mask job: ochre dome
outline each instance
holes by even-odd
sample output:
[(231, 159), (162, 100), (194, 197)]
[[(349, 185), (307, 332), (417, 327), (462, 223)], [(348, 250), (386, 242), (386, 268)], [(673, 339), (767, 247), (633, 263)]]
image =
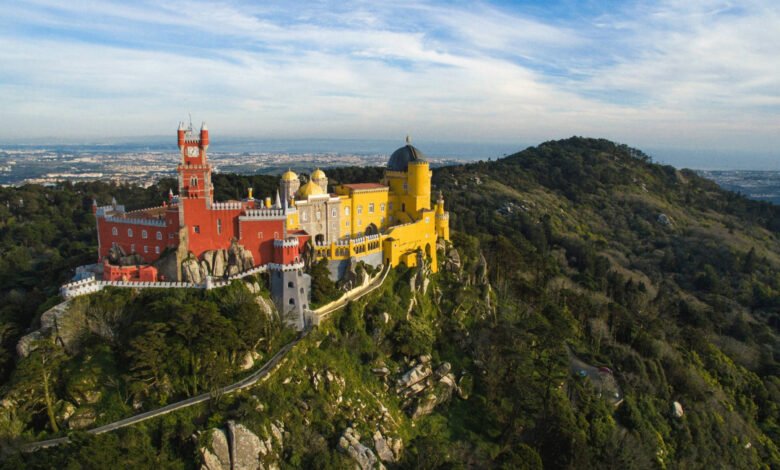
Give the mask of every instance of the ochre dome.
[(324, 195), (325, 193), (321, 187), (312, 181), (311, 180), (301, 187), (296, 194), (296, 197), (301, 199), (306, 198), (317, 195)]
[(320, 180), (325, 178), (326, 176), (324, 172), (320, 169), (318, 167), (311, 175), (311, 179), (314, 180)]
[(289, 170), (283, 174), (281, 178), (284, 181), (293, 181), (298, 179), (298, 175), (290, 170)]
[(387, 167), (388, 170), (405, 172), (409, 163), (413, 161), (426, 161), (425, 155), (410, 143), (407, 143), (406, 145), (396, 150), (390, 157)]

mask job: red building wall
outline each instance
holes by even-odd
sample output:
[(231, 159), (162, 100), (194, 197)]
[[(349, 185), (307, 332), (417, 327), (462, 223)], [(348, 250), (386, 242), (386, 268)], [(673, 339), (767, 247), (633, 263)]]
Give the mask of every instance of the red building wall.
[(240, 232), (239, 242), (242, 246), (251, 251), (256, 265), (262, 265), (274, 261), (274, 252), (273, 239), (283, 237), (285, 220), (284, 218), (276, 220), (249, 220), (239, 221), (240, 227), (239, 234)]
[[(167, 210), (164, 218), (166, 225), (162, 227), (161, 226), (138, 223), (132, 223), (131, 219), (121, 222), (113, 222), (103, 217), (97, 217), (97, 226), (99, 241), (99, 261), (101, 262), (107, 257), (112, 246), (117, 243), (127, 254), (136, 253), (140, 255), (146, 263), (150, 263), (158, 259), (161, 253), (168, 247), (175, 248), (178, 244), (178, 211), (174, 208)], [(142, 236), (146, 231), (146, 239)], [(158, 239), (158, 233), (160, 233), (160, 239)]]

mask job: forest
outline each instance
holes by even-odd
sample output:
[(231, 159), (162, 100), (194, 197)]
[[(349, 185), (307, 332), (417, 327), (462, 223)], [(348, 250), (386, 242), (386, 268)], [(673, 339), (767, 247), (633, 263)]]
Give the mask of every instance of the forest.
[[(780, 316), (780, 207), (753, 201), (727, 191), (689, 171), (656, 164), (641, 151), (604, 140), (577, 137), (542, 144), (502, 159), (434, 169), (434, 189), (443, 193), (450, 216), (453, 243), (440, 251), (441, 272), (428, 275), (428, 288), (419, 287), (418, 270), (398, 267), (377, 293), (352, 304), (311, 334), (274, 377), (248, 394), (235, 395), (118, 432), (96, 437), (74, 432), (72, 444), (31, 454), (12, 452), (18, 443), (62, 434), (38, 376), (51, 377), (51, 396), (62, 399), (100, 394), (92, 407), (98, 424), (224, 384), (240, 374), (240, 362), (247, 353), (269, 354), (292, 335), (272, 316), (261, 314), (262, 308), (242, 283), (209, 293), (133, 293), (111, 290), (79, 300), (73, 307), (85, 324), (73, 351), (46, 344), (24, 359), (15, 356), (17, 338), (37, 326), (39, 314), (58, 301), (57, 289), (77, 265), (94, 262), (96, 245), (91, 207), (93, 197), (106, 204), (113, 197), (132, 208), (158, 204), (175, 182), (168, 179), (148, 188), (98, 183), (63, 184), (53, 187), (0, 188), (0, 301), (2, 395), (20, 406), (0, 416), (5, 468), (47, 468), (54, 461), (70, 468), (100, 468), (107, 460), (126, 466), (199, 467), (197, 433), (234, 418), (257, 430), (276, 419), (285, 423), (286, 435), (276, 463), (283, 468), (343, 468), (351, 462), (337, 444), (345, 428), (353, 427), (368, 436), (378, 427), (404, 441), (403, 454), (389, 468), (774, 468), (780, 466), (778, 415), (780, 392), (777, 357)], [(429, 415), (412, 417), (390, 383), (372, 372), (383, 367), (399, 376), (419, 356), (450, 365), (458, 379), (458, 395), (437, 405)], [(260, 196), (275, 194), (275, 177), (218, 174), (213, 176), (217, 200), (244, 197), (249, 186)], [(622, 393), (618, 404), (606, 400), (591, 380), (573, 372), (574, 359), (610, 370)], [(328, 171), (331, 183), (380, 180), (382, 168), (347, 168)], [(314, 386), (311, 373), (324, 369), (348, 385), (338, 390)], [(321, 284), (319, 296), (333, 296), (332, 286)]]

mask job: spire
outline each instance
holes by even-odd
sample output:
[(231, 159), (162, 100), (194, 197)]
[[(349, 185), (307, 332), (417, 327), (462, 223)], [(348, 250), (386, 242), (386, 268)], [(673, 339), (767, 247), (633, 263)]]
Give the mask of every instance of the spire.
[(277, 188), (276, 195), (276, 200), (275, 198), (274, 208), (282, 208), (279, 191)]
[(169, 187), (169, 191), (168, 196), (169, 200), (172, 200), (174, 198), (174, 194), (171, 187), (170, 189)]
[(408, 133), (405, 138), (406, 145), (411, 145), (412, 141), (411, 137)]
[(112, 197), (111, 204), (115, 209), (117, 205), (117, 202), (115, 198), (116, 197)]

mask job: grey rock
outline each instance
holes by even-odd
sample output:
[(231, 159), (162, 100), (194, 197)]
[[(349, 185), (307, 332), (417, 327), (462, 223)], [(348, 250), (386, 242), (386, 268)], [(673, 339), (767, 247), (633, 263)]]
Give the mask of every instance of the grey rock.
[(228, 424), (228, 430), (230, 438), (230, 451), (232, 466), (232, 470), (254, 470), (260, 467), (261, 450), (266, 450), (259, 437), (242, 425), (229, 421)]
[(400, 439), (395, 439), (384, 436), (378, 429), (373, 436), (374, 446), (377, 456), (384, 462), (392, 463), (398, 461), (400, 458), (400, 454), (402, 446), (402, 443)]
[(684, 410), (682, 405), (678, 401), (674, 401), (672, 405), (672, 413), (674, 417), (679, 419), (683, 417), (684, 415)]
[(357, 464), (361, 470), (367, 470), (384, 467), (371, 449), (360, 443), (360, 435), (349, 426), (344, 432), (342, 436), (339, 440), (339, 447), (347, 453)]
[(38, 329), (36, 331), (24, 336), (17, 342), (16, 349), (18, 355), (23, 358), (26, 357), (33, 351), (37, 348), (36, 343), (44, 338), (42, 334)]
[(67, 425), (70, 429), (79, 430), (88, 428), (95, 423), (97, 416), (96, 411), (90, 407), (85, 407), (83, 408), (79, 408), (69, 417)]
[(200, 470), (231, 470), (231, 465), (230, 455), (227, 437), (224, 431), (220, 429), (213, 429), (209, 431), (210, 445), (199, 449), (203, 462)]

